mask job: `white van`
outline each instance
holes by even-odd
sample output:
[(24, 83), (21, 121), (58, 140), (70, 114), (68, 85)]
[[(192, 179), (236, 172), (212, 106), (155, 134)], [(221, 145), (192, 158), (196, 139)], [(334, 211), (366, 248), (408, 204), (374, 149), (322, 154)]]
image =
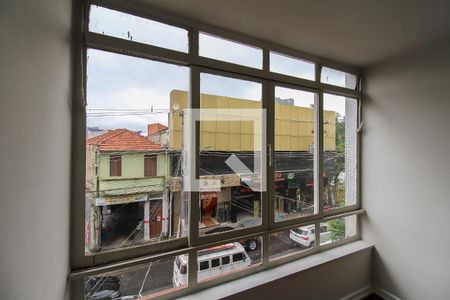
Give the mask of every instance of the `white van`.
[[(235, 242), (202, 250), (198, 252), (198, 281), (202, 281), (209, 278), (221, 275), (240, 269), (246, 268), (251, 265), (251, 260), (241, 243)], [(173, 283), (175, 287), (186, 285), (188, 278), (187, 272), (188, 260), (188, 255), (184, 254), (176, 257), (174, 262)]]

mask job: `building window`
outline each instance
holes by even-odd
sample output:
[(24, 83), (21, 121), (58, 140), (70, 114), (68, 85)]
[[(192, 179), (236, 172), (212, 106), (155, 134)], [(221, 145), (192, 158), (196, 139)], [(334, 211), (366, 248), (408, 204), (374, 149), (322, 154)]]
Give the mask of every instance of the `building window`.
[[(75, 252), (76, 269), (83, 269), (87, 299), (92, 299), (102, 292), (101, 274), (108, 268), (108, 281), (121, 288), (123, 297), (137, 295), (124, 279), (114, 274), (126, 273), (135, 280), (134, 269), (143, 268), (144, 280), (161, 282), (163, 286), (136, 292), (143, 297), (167, 294), (177, 297), (199, 289), (207, 281), (220, 283), (220, 276), (240, 277), (359, 239), (358, 224), (361, 212), (359, 194), (359, 161), (361, 96), (359, 70), (332, 63), (330, 68), (319, 58), (225, 32), (179, 20), (160, 18), (153, 20), (143, 12), (137, 16), (128, 13), (124, 4), (114, 1), (108, 9), (88, 4), (90, 11), (85, 41), (86, 119), (86, 161), (85, 208), (74, 213), (76, 229), (85, 233), (74, 241), (81, 253)], [(122, 160), (127, 176), (122, 178)]]
[(122, 176), (122, 156), (120, 155), (110, 155), (110, 176)]
[(157, 175), (157, 156), (155, 155), (145, 155), (144, 158), (144, 176), (149, 177), (156, 177)]

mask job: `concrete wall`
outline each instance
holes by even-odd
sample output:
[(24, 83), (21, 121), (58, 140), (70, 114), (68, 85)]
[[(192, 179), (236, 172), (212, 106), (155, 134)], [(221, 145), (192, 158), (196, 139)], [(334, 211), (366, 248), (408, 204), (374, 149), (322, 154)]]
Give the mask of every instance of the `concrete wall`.
[(366, 124), (363, 137), (362, 166), (362, 202), (368, 213), (363, 224), (363, 238), (373, 242), (376, 248), (373, 266), (373, 283), (404, 299), (448, 299), (450, 292), (450, 235), (448, 231), (450, 227), (450, 117), (450, 38), (413, 53), (392, 60), (381, 65), (370, 68), (365, 71), (365, 90), (366, 96), (364, 109)]
[(66, 280), (69, 269), (69, 199), (71, 119), (71, 44), (70, 32), (72, 4), (70, 0), (52, 1), (17, 0), (0, 2), (0, 164), (2, 172), (0, 172), (0, 299), (64, 299), (67, 292)]

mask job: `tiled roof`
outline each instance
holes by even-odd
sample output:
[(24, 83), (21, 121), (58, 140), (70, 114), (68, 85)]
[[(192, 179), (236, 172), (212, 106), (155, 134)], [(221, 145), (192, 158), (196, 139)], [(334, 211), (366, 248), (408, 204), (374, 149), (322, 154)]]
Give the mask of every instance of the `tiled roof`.
[(100, 150), (105, 151), (144, 151), (161, 150), (161, 145), (153, 143), (143, 136), (135, 132), (131, 131), (127, 129), (116, 129), (100, 135), (89, 139), (85, 142), (89, 145), (96, 145)]

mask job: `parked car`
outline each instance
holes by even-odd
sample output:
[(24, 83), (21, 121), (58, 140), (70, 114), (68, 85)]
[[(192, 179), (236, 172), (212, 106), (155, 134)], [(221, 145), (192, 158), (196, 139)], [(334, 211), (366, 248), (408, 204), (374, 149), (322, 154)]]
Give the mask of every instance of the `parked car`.
[(85, 291), (86, 289), (86, 300), (104, 300), (117, 299), (121, 297), (121, 292), (120, 281), (118, 277), (112, 276), (99, 276), (97, 277), (92, 277), (88, 278), (85, 284), (86, 286)]
[[(295, 244), (300, 245), (306, 247), (310, 247), (315, 245), (315, 227), (316, 226), (312, 225), (305, 226), (296, 228), (290, 230), (290, 238)], [(321, 230), (320, 235), (320, 242), (323, 243), (330, 241), (330, 233), (326, 224), (321, 224), (320, 227)]]

